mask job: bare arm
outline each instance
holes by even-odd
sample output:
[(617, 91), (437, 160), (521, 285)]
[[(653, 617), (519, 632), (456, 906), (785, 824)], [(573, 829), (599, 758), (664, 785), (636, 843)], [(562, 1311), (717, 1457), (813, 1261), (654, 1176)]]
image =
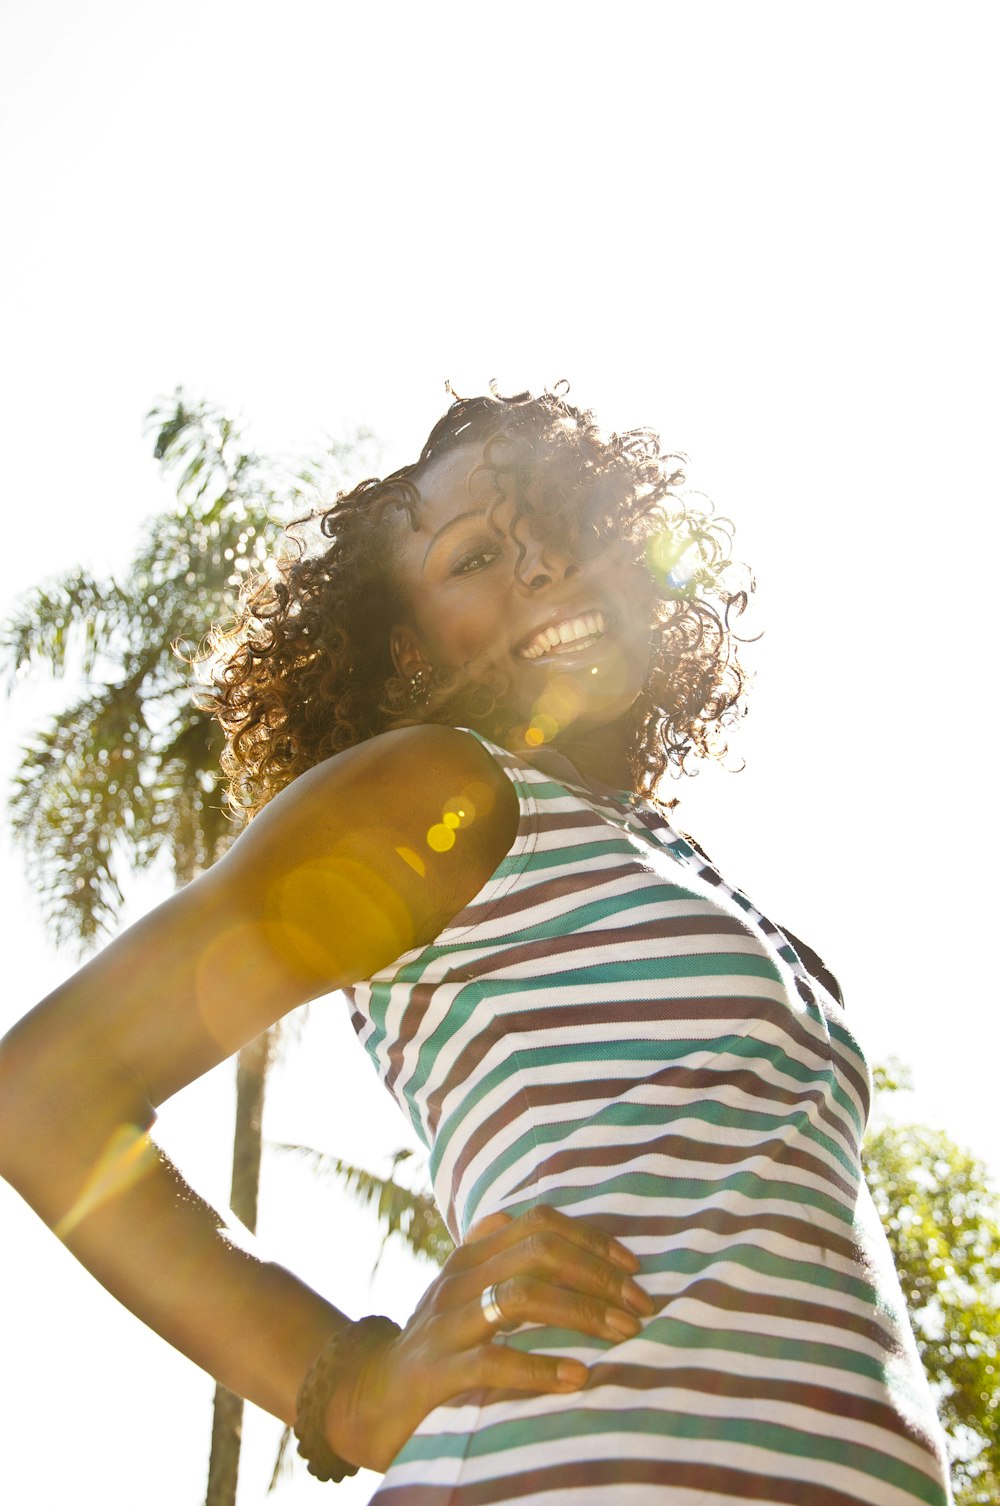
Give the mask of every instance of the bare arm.
[[(344, 1315), (286, 1270), (261, 1259), (184, 1181), (148, 1137), (156, 1105), (302, 1002), (377, 971), (405, 949), (433, 938), (491, 874), (516, 829), (516, 802), (504, 777), (474, 740), (445, 728), (418, 728), (377, 739), (306, 774), (264, 811), (218, 865), (121, 936), (17, 1025), (0, 1048), (0, 1170), (109, 1290), (167, 1340), (235, 1391), (289, 1422), (304, 1373)], [(349, 1459), (381, 1468), (434, 1403), (473, 1385), (494, 1384), (533, 1390), (570, 1390), (586, 1379), (579, 1366), (559, 1375), (557, 1360), (491, 1344), (478, 1296), (491, 1282), (503, 1281), (511, 1315), (621, 1337), (607, 1322), (611, 1310), (649, 1311), (629, 1278), (633, 1258), (584, 1224), (541, 1210), (456, 1252), (389, 1353), (356, 1380), (349, 1376), (328, 1421), (333, 1445)], [(476, 818), (443, 853), (426, 840), (448, 800), (473, 789)]]
[[(316, 769), (275, 801), (217, 866), (123, 934), (13, 1029), (0, 1052), (0, 1169), (104, 1285), (169, 1341), (228, 1385), (287, 1420), (305, 1369), (341, 1315), (291, 1274), (248, 1253), (147, 1138), (155, 1106), (303, 1001), (376, 970), (417, 940), (430, 937), (488, 876), (510, 836), (509, 812), (495, 820), (482, 800), (482, 821), (443, 855), (427, 845), (426, 831), (442, 815), (441, 791), (478, 777), (489, 787), (493, 772), (471, 739), (432, 729), (383, 739)], [(420, 853), (424, 875), (399, 856), (398, 847)]]

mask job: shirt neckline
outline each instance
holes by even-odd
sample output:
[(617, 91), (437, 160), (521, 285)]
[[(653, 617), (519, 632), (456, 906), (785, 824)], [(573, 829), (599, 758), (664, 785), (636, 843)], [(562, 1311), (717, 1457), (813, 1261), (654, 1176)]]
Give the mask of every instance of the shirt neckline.
[(586, 775), (564, 754), (555, 748), (549, 747), (536, 750), (526, 750), (520, 755), (525, 761), (543, 773), (564, 780), (568, 772), (572, 778), (571, 782), (604, 797), (611, 796), (622, 803), (631, 804), (640, 802), (645, 798), (632, 791), (611, 786), (595, 776)]

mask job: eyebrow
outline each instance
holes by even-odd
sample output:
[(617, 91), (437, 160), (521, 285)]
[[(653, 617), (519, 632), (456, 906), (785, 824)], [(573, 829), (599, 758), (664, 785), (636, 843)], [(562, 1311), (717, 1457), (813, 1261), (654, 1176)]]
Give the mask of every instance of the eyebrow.
[(476, 509), (464, 512), (455, 516), (442, 526), (432, 538), (425, 553), (421, 568), (425, 568), (430, 552), (445, 533), (454, 526), (471, 518), (481, 518), (486, 516), (486, 509)]

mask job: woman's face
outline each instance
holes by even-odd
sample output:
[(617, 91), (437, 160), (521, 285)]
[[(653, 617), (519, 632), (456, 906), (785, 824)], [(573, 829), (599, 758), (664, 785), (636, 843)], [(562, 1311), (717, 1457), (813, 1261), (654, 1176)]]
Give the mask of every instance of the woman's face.
[(651, 658), (654, 592), (649, 572), (629, 544), (614, 540), (588, 560), (576, 561), (563, 545), (532, 538), (530, 517), (517, 517), (515, 539), (510, 534), (517, 513), (513, 501), (498, 503), (479, 445), (469, 443), (433, 461), (416, 478), (422, 500), (416, 511), (417, 529), (399, 529), (398, 574), (410, 606), (410, 620), (394, 627), (389, 645), (399, 672), (408, 677), (421, 667), (458, 672), (461, 684), (502, 684), (502, 704), (515, 726), (514, 736), (530, 747), (553, 740), (573, 726), (578, 731), (613, 723), (631, 708), (647, 677)]

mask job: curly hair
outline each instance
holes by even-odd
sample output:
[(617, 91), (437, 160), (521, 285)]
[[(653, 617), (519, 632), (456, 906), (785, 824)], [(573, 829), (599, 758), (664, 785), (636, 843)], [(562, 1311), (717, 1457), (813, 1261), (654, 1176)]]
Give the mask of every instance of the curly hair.
[[(540, 395), (457, 397), (430, 434), (418, 459), (383, 479), (369, 478), (288, 529), (292, 550), (275, 564), (274, 575), (248, 583), (236, 622), (213, 633), (208, 651), (212, 664), (210, 705), (228, 739), (223, 757), (232, 804), (249, 816), (310, 766), (393, 727), (416, 722), (469, 725), (502, 743), (513, 730), (500, 683), (459, 686), (448, 674), (434, 674), (427, 703), (414, 709), (390, 656), (389, 629), (406, 616), (407, 604), (394, 570), (400, 527), (418, 528), (421, 469), (460, 445), (479, 444), (495, 503), (513, 500), (518, 570), (526, 550), (517, 530), (523, 519), (535, 539), (557, 538), (575, 559), (586, 559), (616, 537), (644, 553), (655, 587), (654, 647), (649, 675), (633, 710), (632, 772), (635, 791), (651, 795), (667, 770), (684, 771), (694, 759), (725, 754), (727, 726), (740, 714), (746, 684), (732, 623), (746, 605), (752, 582), (732, 565), (729, 521), (687, 504), (678, 489), (684, 482), (681, 455), (665, 453), (652, 430), (604, 434), (590, 412), (570, 405), (562, 385)], [(317, 551), (303, 543), (304, 527), (318, 524), (324, 546)], [(533, 728), (537, 742), (558, 733)]]

